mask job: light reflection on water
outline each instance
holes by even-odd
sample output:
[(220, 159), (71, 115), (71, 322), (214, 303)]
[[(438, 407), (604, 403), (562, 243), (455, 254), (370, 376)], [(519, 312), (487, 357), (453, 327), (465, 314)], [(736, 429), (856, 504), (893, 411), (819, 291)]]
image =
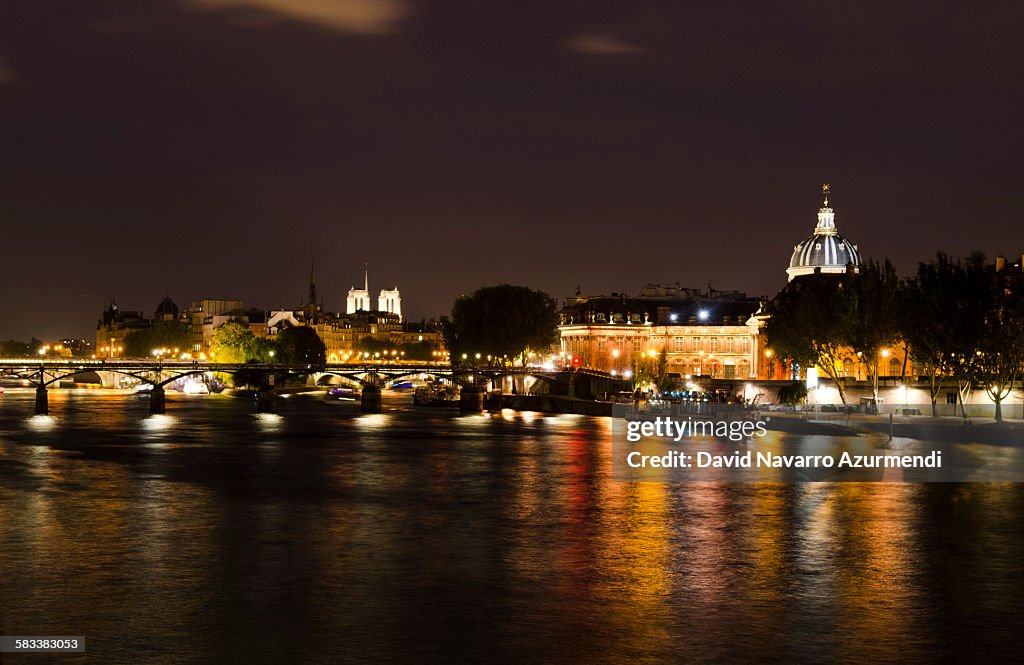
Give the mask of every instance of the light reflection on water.
[(32, 430), (41, 431), (48, 431), (53, 429), (57, 424), (57, 420), (53, 416), (47, 415), (34, 415), (26, 419), (27, 424)]
[(254, 415), (247, 400), (168, 398), (168, 416), (149, 417), (147, 402), (127, 396), (53, 392), (47, 428), (31, 417), (32, 395), (4, 395), (0, 411), (0, 634), (83, 634), (89, 637), (89, 654), (60, 656), (66, 663), (347, 662), (934, 662), (942, 648), (952, 661), (992, 662), (1023, 647), (1016, 605), (1024, 580), (1024, 493), (1019, 485), (618, 483), (610, 480), (610, 425), (605, 419), (506, 412), (493, 416), (414, 410), (406, 397), (385, 396), (385, 413), (360, 415), (357, 405), (301, 397), (281, 403), (281, 415)]

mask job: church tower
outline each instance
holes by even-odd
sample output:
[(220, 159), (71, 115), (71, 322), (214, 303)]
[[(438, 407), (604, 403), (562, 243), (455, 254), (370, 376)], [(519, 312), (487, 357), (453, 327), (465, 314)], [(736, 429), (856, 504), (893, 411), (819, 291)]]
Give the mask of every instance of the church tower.
[(364, 287), (361, 289), (357, 289), (353, 286), (348, 292), (346, 311), (347, 314), (353, 314), (359, 311), (369, 311), (371, 307), (368, 286), (368, 271), (364, 270)]
[(400, 321), (402, 316), (401, 311), (401, 298), (397, 286), (392, 290), (382, 289), (379, 294), (378, 301), (378, 311), (391, 313), (397, 315)]

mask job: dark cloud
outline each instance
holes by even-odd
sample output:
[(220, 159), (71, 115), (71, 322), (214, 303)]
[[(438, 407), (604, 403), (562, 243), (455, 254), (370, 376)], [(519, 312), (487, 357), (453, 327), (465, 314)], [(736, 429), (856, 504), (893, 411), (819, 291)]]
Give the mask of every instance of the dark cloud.
[[(231, 0), (69, 1), (19, 4), (0, 32), (0, 208), (5, 240), (3, 310), (0, 337), (89, 332), (107, 296), (149, 312), (166, 293), (183, 303), (198, 297), (240, 297), (260, 307), (294, 306), (304, 293), (308, 259), (316, 257), (321, 291), (334, 309), (368, 262), (373, 288), (399, 285), (413, 317), (441, 314), (456, 295), (486, 283), (513, 280), (565, 295), (579, 284), (587, 291), (634, 290), (650, 280), (772, 293), (783, 283), (789, 252), (814, 226), (820, 180), (831, 178), (838, 226), (870, 256), (890, 255), (904, 271), (939, 249), (1017, 253), (1023, 248), (1011, 194), (1020, 180), (1022, 50), (1015, 28), (1024, 12), (1018, 3), (941, 7), (922, 2), (829, 6), (807, 3), (681, 5), (677, 3), (564, 2), (560, 3)], [(600, 45), (643, 48), (643, 52), (597, 56)]]

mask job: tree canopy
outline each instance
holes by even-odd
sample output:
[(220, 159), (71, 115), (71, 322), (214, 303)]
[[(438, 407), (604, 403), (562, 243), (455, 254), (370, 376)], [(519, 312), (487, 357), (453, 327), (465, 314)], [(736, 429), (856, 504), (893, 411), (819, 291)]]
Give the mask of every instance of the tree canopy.
[(886, 258), (881, 264), (871, 259), (861, 266), (859, 274), (853, 273), (847, 275), (844, 284), (845, 297), (849, 300), (847, 311), (850, 316), (847, 322), (845, 340), (867, 368), (869, 379), (872, 383), (873, 398), (878, 399), (879, 358), (883, 349), (896, 343), (900, 338), (900, 281), (890, 261)]
[(769, 318), (764, 332), (769, 346), (780, 356), (805, 367), (818, 366), (835, 382), (842, 402), (846, 404), (845, 389), (844, 363), (852, 354), (850, 344), (850, 331), (854, 325), (856, 300), (845, 286), (845, 279), (841, 276), (822, 275), (796, 279), (789, 283), (768, 306)]
[(176, 321), (160, 321), (147, 328), (132, 331), (125, 336), (125, 355), (131, 357), (150, 357), (155, 349), (168, 349), (172, 351), (177, 348), (180, 353), (188, 352), (191, 347), (191, 336), (189, 328), (186, 324)]
[(222, 325), (214, 332), (210, 348), (214, 361), (226, 363), (244, 363), (250, 361), (266, 362), (268, 360), (263, 352), (267, 342), (256, 337), (246, 325), (236, 321), (228, 321)]
[(479, 354), (497, 359), (524, 360), (528, 351), (546, 352), (558, 338), (557, 326), (559, 321), (556, 301), (548, 294), (521, 286), (503, 284), (481, 288), (470, 295), (458, 298), (453, 305), (451, 317), (442, 320), (442, 335), (454, 363), (462, 362), (464, 353), (470, 363)]
[(1001, 403), (1021, 381), (1024, 360), (1024, 283), (1018, 273), (994, 270), (979, 253), (960, 261), (941, 253), (933, 261), (920, 264), (915, 276), (899, 281), (889, 261), (867, 261), (857, 274), (838, 276), (821, 275), (797, 279), (786, 286), (768, 307), (770, 317), (765, 328), (766, 341), (780, 356), (805, 366), (818, 365), (834, 382), (845, 403), (845, 361), (864, 362), (877, 397), (878, 360), (882, 349), (902, 341), (923, 372), (929, 375), (932, 411), (936, 415), (936, 398), (944, 383), (955, 382), (962, 406), (973, 388), (983, 388), (995, 405), (996, 419), (1001, 419)]
[(30, 341), (26, 342), (15, 340), (8, 340), (0, 341), (0, 357), (28, 357), (36, 355), (37, 351), (44, 343), (40, 340), (33, 337)]
[(295, 364), (322, 366), (326, 363), (326, 349), (325, 344), (313, 328), (306, 326), (286, 327), (278, 333), (276, 343), (279, 362)]

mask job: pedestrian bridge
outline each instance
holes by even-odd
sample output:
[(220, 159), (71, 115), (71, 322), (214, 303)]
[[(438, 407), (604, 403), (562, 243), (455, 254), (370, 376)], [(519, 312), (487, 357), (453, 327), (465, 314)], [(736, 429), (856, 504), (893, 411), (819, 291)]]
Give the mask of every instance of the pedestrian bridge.
[(177, 361), (105, 359), (0, 359), (0, 377), (26, 380), (36, 387), (36, 414), (48, 414), (48, 389), (59, 387), (62, 381), (96, 378), (104, 388), (120, 388), (123, 380), (150, 385), (150, 409), (152, 413), (163, 413), (165, 409), (165, 386), (183, 378), (218, 373), (234, 376), (242, 383), (256, 387), (262, 404), (273, 408), (275, 389), (286, 381), (304, 378), (313, 385), (325, 385), (336, 380), (353, 382), (361, 386), (364, 394), (364, 409), (379, 403), (380, 388), (404, 378), (424, 376), (479, 391), (495, 387), (512, 392), (528, 390), (529, 386), (537, 382), (551, 384), (567, 382), (571, 393), (574, 377), (581, 375), (618, 382), (612, 375), (588, 370), (546, 370), (534, 367), (456, 366), (444, 363), (414, 362), (352, 363), (330, 363), (315, 366), (311, 365)]

